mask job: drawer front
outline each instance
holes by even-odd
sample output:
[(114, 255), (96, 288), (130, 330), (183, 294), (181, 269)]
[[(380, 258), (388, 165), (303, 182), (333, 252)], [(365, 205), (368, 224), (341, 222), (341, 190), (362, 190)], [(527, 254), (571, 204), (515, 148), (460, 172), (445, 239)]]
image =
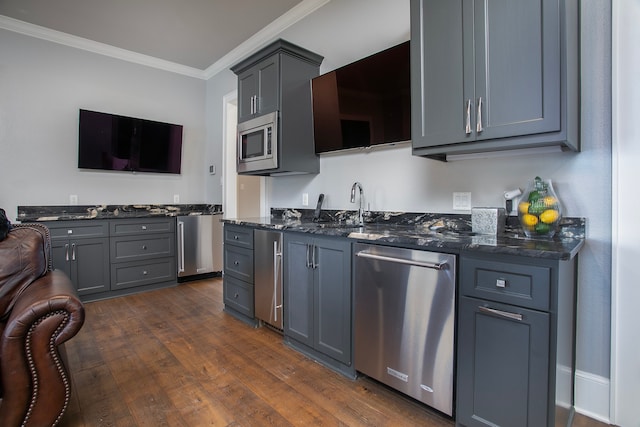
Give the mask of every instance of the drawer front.
[(134, 237), (121, 237), (111, 238), (111, 262), (119, 262), (148, 259), (162, 257), (174, 256), (175, 252), (175, 242), (173, 234), (158, 234), (156, 235)]
[(177, 282), (177, 276), (175, 258), (164, 258), (151, 261), (147, 261), (127, 263), (112, 264), (111, 269), (111, 290), (122, 289), (170, 281)]
[(503, 303), (541, 310), (549, 310), (551, 282), (551, 267), (496, 261), (486, 259), (463, 256), (461, 260), (461, 292), (465, 295)]
[(109, 237), (109, 232), (108, 221), (102, 220), (81, 220), (77, 221), (63, 221), (52, 223), (42, 223), (49, 228), (52, 240), (65, 239), (105, 237)]
[(230, 245), (226, 245), (224, 251), (224, 271), (225, 275), (231, 275), (246, 282), (253, 283), (254, 279), (253, 250), (239, 247), (235, 247)]
[(143, 235), (153, 233), (171, 233), (175, 232), (175, 218), (145, 218), (141, 219), (134, 219), (112, 220), (110, 224), (110, 228), (111, 236), (128, 235)]
[(253, 248), (253, 228), (246, 227), (236, 226), (225, 224), (224, 229), (224, 243), (251, 249)]
[(252, 318), (254, 317), (254, 288), (252, 285), (245, 282), (229, 276), (225, 276), (224, 281), (224, 302), (226, 306), (228, 306), (245, 315)]

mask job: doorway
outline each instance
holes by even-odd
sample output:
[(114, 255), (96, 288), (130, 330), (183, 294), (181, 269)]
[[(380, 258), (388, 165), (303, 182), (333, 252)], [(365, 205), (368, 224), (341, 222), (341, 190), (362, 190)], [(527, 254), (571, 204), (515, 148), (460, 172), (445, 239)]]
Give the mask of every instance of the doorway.
[(263, 216), (268, 216), (265, 186), (265, 178), (257, 176), (238, 175), (236, 169), (237, 147), (236, 143), (237, 127), (237, 91), (233, 91), (223, 98), (223, 134), (224, 138), (223, 145), (223, 209), (225, 218), (255, 218)]

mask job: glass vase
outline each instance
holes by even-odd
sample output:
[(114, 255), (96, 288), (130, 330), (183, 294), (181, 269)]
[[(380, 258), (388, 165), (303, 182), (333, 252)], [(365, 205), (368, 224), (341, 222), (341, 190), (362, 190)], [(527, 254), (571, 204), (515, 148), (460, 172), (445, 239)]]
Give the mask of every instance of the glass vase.
[(529, 183), (525, 192), (520, 200), (518, 207), (518, 217), (523, 230), (527, 237), (541, 237), (550, 238), (554, 236), (558, 229), (562, 216), (562, 210), (560, 202), (550, 180), (544, 180), (539, 177), (537, 177)]

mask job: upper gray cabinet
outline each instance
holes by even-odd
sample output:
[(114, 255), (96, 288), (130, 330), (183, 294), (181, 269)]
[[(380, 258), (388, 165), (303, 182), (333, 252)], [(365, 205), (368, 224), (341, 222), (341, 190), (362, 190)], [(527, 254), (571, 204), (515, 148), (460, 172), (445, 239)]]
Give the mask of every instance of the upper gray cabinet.
[(278, 78), (279, 72), (279, 63), (277, 55), (273, 55), (252, 66), (238, 75), (238, 124), (260, 115), (270, 113), (278, 110), (279, 100), (279, 82)]
[(579, 150), (579, 85), (578, 0), (411, 0), (412, 137), (414, 154), (444, 160), (448, 154), (461, 154), (556, 145), (574, 151)]

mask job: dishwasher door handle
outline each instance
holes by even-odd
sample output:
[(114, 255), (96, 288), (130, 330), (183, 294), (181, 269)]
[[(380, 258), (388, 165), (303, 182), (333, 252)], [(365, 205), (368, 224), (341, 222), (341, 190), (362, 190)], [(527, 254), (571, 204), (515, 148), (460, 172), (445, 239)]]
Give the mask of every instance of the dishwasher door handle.
[(366, 258), (397, 263), (428, 268), (438, 270), (443, 270), (447, 268), (448, 264), (447, 262), (437, 262), (433, 263), (401, 258), (392, 257), (381, 255), (373, 254), (369, 252), (364, 251), (356, 252), (356, 256)]

